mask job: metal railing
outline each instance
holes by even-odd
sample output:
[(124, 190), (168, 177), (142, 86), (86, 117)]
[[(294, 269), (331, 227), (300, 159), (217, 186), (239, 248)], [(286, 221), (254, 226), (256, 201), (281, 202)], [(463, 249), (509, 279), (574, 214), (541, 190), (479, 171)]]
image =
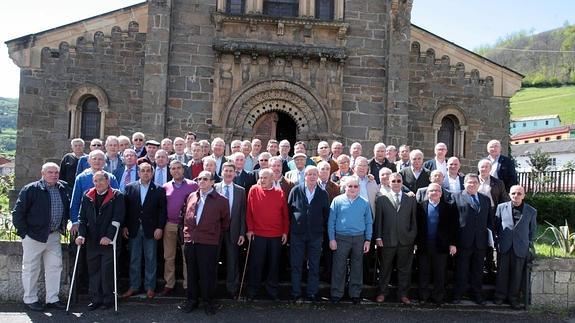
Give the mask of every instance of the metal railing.
[(529, 172), (522, 172), (518, 173), (519, 184), (525, 188), (526, 192), (530, 192), (534, 193), (539, 192), (572, 193), (575, 193), (575, 170), (563, 170), (561, 171)]

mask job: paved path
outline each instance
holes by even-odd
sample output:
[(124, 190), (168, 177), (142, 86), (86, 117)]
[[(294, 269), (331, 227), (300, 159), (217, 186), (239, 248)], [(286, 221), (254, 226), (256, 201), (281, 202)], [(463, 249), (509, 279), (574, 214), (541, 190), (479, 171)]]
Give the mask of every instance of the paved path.
[(494, 306), (482, 307), (471, 305), (455, 306), (446, 306), (440, 309), (430, 307), (426, 308), (415, 307), (409, 308), (395, 304), (378, 305), (371, 303), (354, 306), (350, 302), (335, 306), (323, 301), (317, 305), (307, 304), (295, 305), (284, 302), (276, 303), (261, 301), (247, 304), (230, 301), (219, 301), (217, 315), (210, 317), (206, 316), (202, 307), (190, 314), (180, 313), (176, 308), (180, 300), (172, 299), (164, 299), (151, 302), (136, 300), (120, 303), (120, 310), (117, 314), (109, 310), (84, 311), (86, 304), (73, 305), (70, 315), (66, 316), (63, 311), (54, 311), (42, 313), (25, 311), (22, 304), (0, 304), (0, 322), (18, 323), (23, 322), (139, 322), (244, 322), (248, 323), (281, 322), (346, 322), (350, 323), (377, 322), (446, 322), (450, 323), (457, 322), (543, 322), (547, 323), (560, 322), (575, 322), (575, 313), (571, 313), (571, 320), (566, 313), (561, 314), (537, 311), (513, 311), (503, 307)]

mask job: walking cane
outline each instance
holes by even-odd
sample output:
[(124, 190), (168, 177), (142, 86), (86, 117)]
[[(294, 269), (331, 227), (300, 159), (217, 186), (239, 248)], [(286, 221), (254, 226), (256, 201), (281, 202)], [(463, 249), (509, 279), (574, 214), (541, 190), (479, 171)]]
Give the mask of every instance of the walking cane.
[(115, 311), (117, 314), (118, 310), (118, 303), (117, 282), (117, 261), (116, 257), (117, 247), (117, 240), (118, 234), (120, 230), (120, 223), (116, 221), (112, 221), (112, 225), (116, 228), (116, 232), (112, 241), (113, 249), (113, 256), (114, 278), (114, 301)]
[(74, 264), (73, 272), (70, 287), (69, 292), (66, 309), (66, 314), (69, 314), (69, 310), (71, 298), (74, 286), (75, 278), (75, 273), (76, 275), (78, 261), (81, 247), (81, 245), (76, 245), (77, 250)]
[(251, 239), (248, 240), (248, 248), (244, 265), (240, 287), (238, 295), (238, 300), (242, 299), (241, 298), (242, 291), (245, 277), (246, 271), (250, 253), (252, 239), (253, 239), (253, 234)]

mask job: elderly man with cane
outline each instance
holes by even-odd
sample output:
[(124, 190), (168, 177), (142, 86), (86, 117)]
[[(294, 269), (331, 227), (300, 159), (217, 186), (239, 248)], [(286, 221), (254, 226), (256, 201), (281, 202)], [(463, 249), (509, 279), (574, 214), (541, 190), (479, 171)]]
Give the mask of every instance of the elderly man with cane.
[(99, 308), (107, 309), (113, 306), (117, 292), (115, 283), (116, 279), (113, 264), (115, 260), (115, 239), (118, 233), (119, 227), (124, 218), (125, 208), (123, 195), (119, 190), (111, 188), (109, 173), (102, 171), (98, 171), (93, 174), (93, 181), (94, 187), (85, 192), (82, 198), (78, 223), (78, 236), (75, 241), (78, 246), (87, 243), (87, 255), (89, 282), (89, 288), (91, 300), (87, 310), (91, 311)]
[(204, 310), (207, 315), (215, 315), (215, 309), (213, 302), (216, 283), (218, 248), (223, 233), (228, 230), (230, 223), (230, 212), (228, 200), (214, 190), (214, 174), (208, 171), (202, 171), (197, 178), (199, 189), (188, 196), (185, 207), (185, 214), (183, 220), (184, 250), (187, 267), (187, 279), (188, 289), (187, 301), (178, 307), (182, 312), (189, 313), (198, 307), (200, 292), (205, 305)]

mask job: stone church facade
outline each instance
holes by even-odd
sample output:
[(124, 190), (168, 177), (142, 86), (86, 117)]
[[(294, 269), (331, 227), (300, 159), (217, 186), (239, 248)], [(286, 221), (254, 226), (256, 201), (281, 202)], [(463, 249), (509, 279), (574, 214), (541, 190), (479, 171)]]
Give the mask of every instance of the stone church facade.
[(257, 137), (308, 141), (313, 148), (321, 140), (340, 140), (347, 146), (356, 141), (362, 142), (367, 156), (376, 142), (398, 145), (405, 143), (422, 149), (428, 157), (432, 157), (434, 144), (440, 140), (448, 143), (451, 155), (460, 156), (464, 169), (470, 169), (485, 152), (485, 144), (494, 137), (508, 144), (509, 99), (520, 87), (523, 76), (411, 24), (412, 0), (150, 0), (139, 4), (38, 33), (7, 41), (10, 56), (21, 69), (16, 166), (16, 189), (39, 176), (39, 165), (47, 161), (59, 161), (63, 153), (69, 150), (69, 140), (74, 137), (93, 138), (143, 131), (150, 138), (176, 137), (192, 129), (201, 138), (243, 139)]

